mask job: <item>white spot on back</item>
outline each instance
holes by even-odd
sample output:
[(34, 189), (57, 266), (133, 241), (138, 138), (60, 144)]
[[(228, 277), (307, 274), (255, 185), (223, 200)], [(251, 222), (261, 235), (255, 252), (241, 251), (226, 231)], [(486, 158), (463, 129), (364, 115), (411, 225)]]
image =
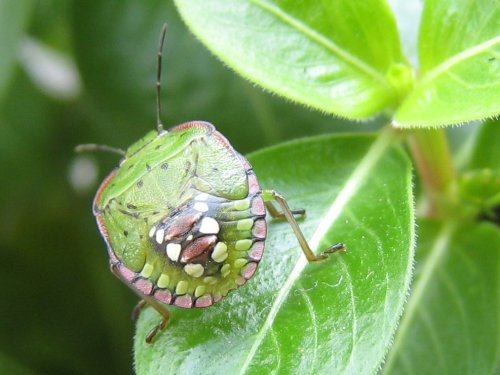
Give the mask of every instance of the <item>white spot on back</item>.
[(189, 275), (196, 278), (202, 276), (204, 272), (204, 267), (200, 264), (193, 264), (189, 263), (191, 264), (186, 264), (184, 267), (184, 271)]
[(154, 236), (156, 229), (156, 227), (154, 226), (150, 229), (149, 233), (149, 237), (152, 238)]
[(231, 270), (231, 266), (229, 264), (225, 264), (221, 269), (220, 271), (222, 275), (222, 277), (226, 277), (230, 274)]
[(210, 217), (204, 217), (201, 222), (201, 226), (200, 227), (199, 232), (205, 234), (216, 234), (218, 233), (220, 228), (218, 223), (214, 218)]
[(182, 295), (187, 293), (189, 285), (187, 281), (181, 280), (183, 281), (179, 281), (176, 287), (175, 293), (179, 295)]
[(157, 284), (159, 288), (164, 288), (168, 287), (169, 281), (170, 281), (170, 277), (166, 274), (161, 274), (157, 282)]
[(158, 244), (162, 244), (164, 240), (164, 236), (165, 232), (164, 229), (161, 229), (156, 232), (156, 241)]
[(206, 203), (202, 202), (196, 202), (193, 207), (196, 210), (200, 212), (207, 212), (209, 209), (208, 205)]
[(154, 269), (153, 265), (146, 263), (143, 268), (141, 272), (141, 276), (145, 278), (149, 278), (152, 274)]
[(204, 193), (202, 193), (198, 195), (195, 198), (195, 200), (200, 201), (206, 201), (208, 198), (208, 194)]
[(178, 261), (179, 256), (182, 248), (180, 244), (169, 243), (168, 245), (167, 243), (166, 250), (167, 256), (173, 261)]
[(218, 242), (214, 248), (214, 249), (211, 256), (213, 260), (219, 263), (223, 262), (228, 256), (227, 247), (227, 245), (223, 242)]

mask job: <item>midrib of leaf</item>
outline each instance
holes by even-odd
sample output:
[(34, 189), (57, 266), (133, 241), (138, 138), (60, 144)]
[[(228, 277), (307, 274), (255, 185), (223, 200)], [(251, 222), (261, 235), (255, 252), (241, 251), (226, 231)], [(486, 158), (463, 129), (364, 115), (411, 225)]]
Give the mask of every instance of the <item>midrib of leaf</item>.
[(441, 64), (437, 66), (426, 74), (422, 78), (418, 85), (421, 86), (426, 84), (433, 80), (440, 75), (448, 72), (450, 68), (494, 46), (495, 44), (500, 43), (500, 36), (498, 36), (482, 43), (459, 53), (446, 60)]
[(395, 341), (391, 349), (382, 373), (389, 374), (392, 366), (399, 353), (400, 347), (405, 340), (405, 338), (408, 333), (412, 323), (416, 316), (418, 309), (421, 305), (421, 301), (434, 274), (438, 265), (446, 253), (448, 246), (456, 228), (456, 224), (452, 223), (448, 223), (443, 226), (434, 243), (422, 270), (418, 281), (415, 286), (414, 290), (411, 292), (411, 296), (407, 305), (397, 333), (396, 334)]
[(292, 17), (283, 11), (278, 7), (261, 0), (251, 0), (251, 2), (274, 15), (304, 34), (312, 40), (318, 43), (335, 54), (368, 76), (371, 76), (374, 80), (378, 82), (390, 92), (394, 91), (392, 87), (387, 82), (384, 76), (368, 65), (348, 52), (344, 50), (331, 41), (298, 20)]
[[(371, 146), (366, 154), (345, 183), (337, 196), (332, 202), (327, 212), (309, 242), (312, 249), (317, 251), (321, 242), (333, 224), (338, 218), (346, 205), (355, 194), (365, 181), (370, 172), (387, 149), (391, 145), (393, 138), (393, 133), (387, 128)], [(286, 281), (274, 300), (266, 319), (256, 336), (255, 340), (247, 355), (239, 373), (241, 375), (246, 373), (259, 347), (270, 330), (272, 330), (273, 323), (283, 303), (297, 280), (308, 263), (305, 257), (301, 255)]]

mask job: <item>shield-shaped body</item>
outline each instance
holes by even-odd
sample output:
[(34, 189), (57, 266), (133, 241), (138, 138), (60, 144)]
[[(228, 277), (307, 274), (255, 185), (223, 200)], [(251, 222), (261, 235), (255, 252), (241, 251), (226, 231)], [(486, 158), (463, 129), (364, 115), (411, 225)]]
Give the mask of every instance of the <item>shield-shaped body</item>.
[(100, 231), (107, 245), (111, 265), (127, 283), (142, 296), (151, 297), (161, 302), (186, 308), (207, 307), (219, 301), (230, 291), (244, 284), (253, 275), (262, 256), (266, 236), (265, 207), (258, 182), (250, 165), (210, 123), (196, 121), (187, 123), (162, 132), (153, 131), (131, 146), (117, 168), (104, 180), (95, 197), (94, 211)]

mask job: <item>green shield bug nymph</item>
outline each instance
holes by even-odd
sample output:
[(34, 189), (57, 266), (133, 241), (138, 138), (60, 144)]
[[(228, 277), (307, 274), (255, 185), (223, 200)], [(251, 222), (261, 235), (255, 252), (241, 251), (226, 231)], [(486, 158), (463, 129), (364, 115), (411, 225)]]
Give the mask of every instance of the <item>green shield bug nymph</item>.
[[(344, 244), (333, 245), (317, 256), (313, 253), (293, 216), (304, 214), (304, 210), (291, 211), (284, 197), (273, 190), (262, 190), (249, 162), (233, 148), (226, 138), (209, 123), (201, 121), (191, 121), (164, 131), (161, 121), (160, 91), (162, 50), (166, 31), (166, 24), (160, 36), (157, 76), (157, 128), (124, 151), (94, 144), (78, 146), (78, 150), (94, 150), (99, 149), (117, 152), (124, 155), (118, 167), (111, 172), (98, 189), (92, 208), (100, 231), (106, 243), (112, 272), (135, 291), (142, 299), (138, 307), (151, 304), (164, 318), (148, 335), (146, 341), (150, 342), (159, 331), (168, 325), (169, 315), (166, 305), (173, 305), (185, 308), (197, 308), (208, 307), (219, 301), (231, 291), (246, 283), (254, 274), (263, 254), (266, 237), (266, 207), (273, 218), (282, 218), (289, 222), (307, 259), (312, 262), (325, 259), (328, 254), (344, 249)], [(272, 204), (275, 200), (281, 211)]]

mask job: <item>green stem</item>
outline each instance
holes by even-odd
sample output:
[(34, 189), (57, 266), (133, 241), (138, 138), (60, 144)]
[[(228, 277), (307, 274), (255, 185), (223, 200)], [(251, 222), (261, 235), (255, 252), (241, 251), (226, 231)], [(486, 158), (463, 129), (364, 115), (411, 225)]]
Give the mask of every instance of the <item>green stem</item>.
[(408, 139), (411, 150), (429, 202), (429, 207), (427, 215), (435, 217), (441, 217), (446, 215), (449, 207), (454, 201), (454, 192), (455, 170), (451, 156), (446, 135), (444, 129), (418, 129), (409, 132)]

